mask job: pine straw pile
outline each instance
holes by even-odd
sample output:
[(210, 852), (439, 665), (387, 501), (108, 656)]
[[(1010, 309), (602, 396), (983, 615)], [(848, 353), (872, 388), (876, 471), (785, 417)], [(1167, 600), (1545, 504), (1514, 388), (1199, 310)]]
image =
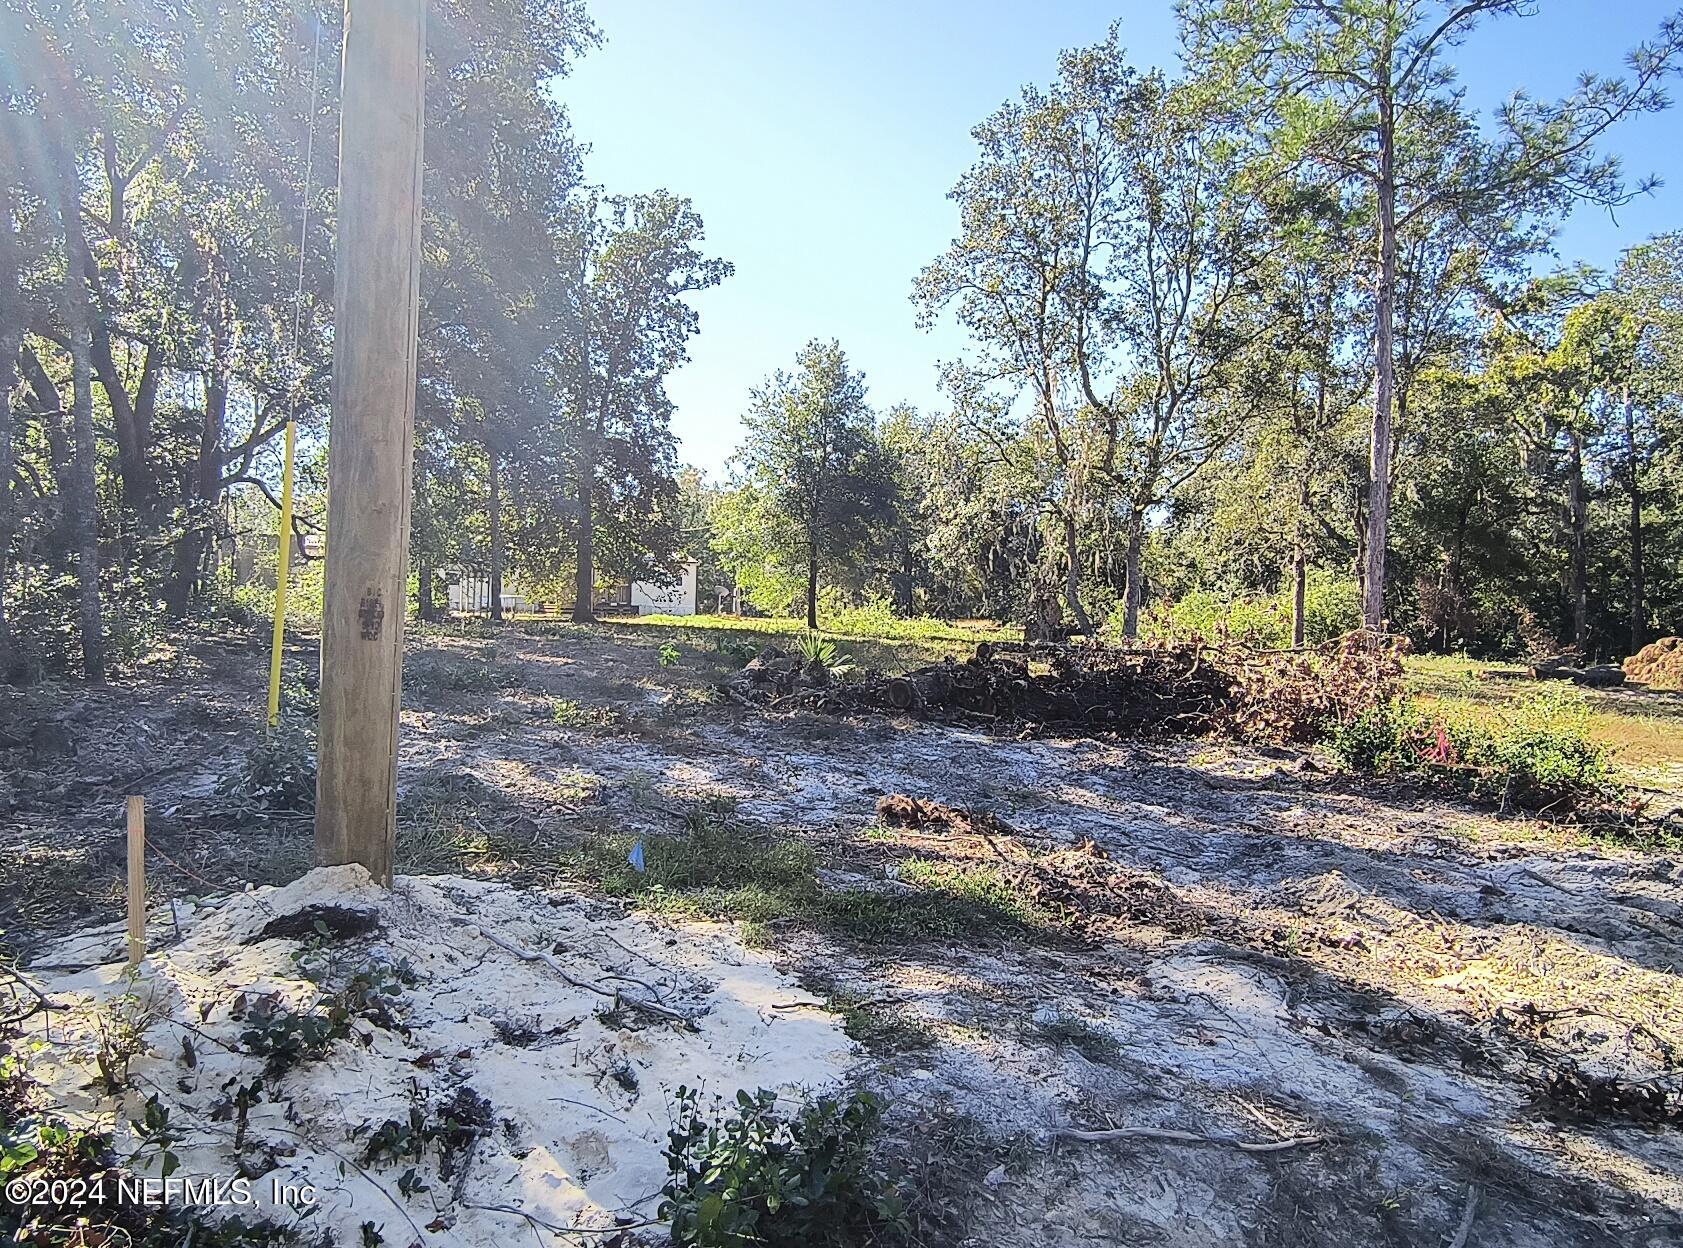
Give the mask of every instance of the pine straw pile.
[(1215, 733), (1265, 741), (1312, 741), (1401, 693), (1403, 640), (1359, 630), (1325, 646), (1269, 651), (1193, 639), (1159, 644), (1103, 644), (982, 643), (963, 664), (949, 659), (896, 676), (871, 673), (842, 684), (795, 656), (768, 646), (725, 686), (727, 694), (743, 702), (775, 709), (810, 709), (838, 713), (902, 713), (1029, 733), (1041, 731), (1100, 736), (1199, 735)]
[(1628, 681), (1644, 685), (1651, 689), (1683, 691), (1683, 637), (1668, 636), (1651, 643), (1624, 661), (1623, 668)]

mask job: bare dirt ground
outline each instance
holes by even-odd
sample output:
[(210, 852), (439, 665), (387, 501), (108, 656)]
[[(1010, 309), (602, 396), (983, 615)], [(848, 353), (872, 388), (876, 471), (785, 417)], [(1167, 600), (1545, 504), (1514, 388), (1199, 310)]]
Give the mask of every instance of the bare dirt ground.
[[(557, 630), (480, 640), (433, 637), (411, 643), (401, 765), (400, 871), (461, 871), (537, 887), (581, 887), (570, 851), (602, 835), (674, 833), (696, 807), (729, 812), (731, 828), (798, 837), (815, 847), (825, 888), (908, 894), (899, 870), (908, 860), (990, 869), (1047, 921), (952, 939), (935, 932), (866, 940), (784, 915), (765, 934), (780, 963), (872, 1020), (854, 1079), (889, 1094), (906, 1176), (927, 1194), (926, 1239), (982, 1245), (1683, 1245), (1683, 1136), (1675, 1107), (1683, 1074), (1683, 869), (1676, 857), (1587, 844), (1558, 828), (1354, 783), (1310, 752), (1195, 741), (1012, 740), (912, 721), (765, 715), (723, 703), (712, 691), (735, 664), (715, 649), (683, 640), (675, 667), (656, 659), (663, 636), (643, 629)], [(298, 876), (309, 864), (308, 814), (262, 810), (228, 790), (261, 720), (262, 655), (251, 643), (192, 639), (111, 689), (49, 688), (0, 693), (0, 928), (24, 956), (46, 936), (121, 917), (121, 795), (146, 794), (154, 902)], [(884, 827), (875, 804), (889, 793), (928, 799), (975, 815), (913, 828)], [(1069, 1133), (1131, 1130), (1108, 1140)]]

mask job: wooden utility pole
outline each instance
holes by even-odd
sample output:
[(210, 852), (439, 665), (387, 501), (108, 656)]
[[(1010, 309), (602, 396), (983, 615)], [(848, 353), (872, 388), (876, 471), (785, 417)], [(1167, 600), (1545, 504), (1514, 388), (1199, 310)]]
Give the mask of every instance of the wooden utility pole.
[(381, 882), (391, 882), (395, 833), (396, 754), (400, 695), (416, 376), (425, 57), (425, 0), (347, 0), (343, 52), (332, 406), (320, 701), (316, 855), (320, 864), (361, 863)]

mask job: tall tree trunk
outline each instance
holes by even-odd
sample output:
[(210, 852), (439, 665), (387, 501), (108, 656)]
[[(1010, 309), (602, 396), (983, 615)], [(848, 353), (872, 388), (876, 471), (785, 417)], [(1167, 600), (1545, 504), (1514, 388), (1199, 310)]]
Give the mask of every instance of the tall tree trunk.
[(1630, 653), (1635, 654), (1646, 642), (1645, 578), (1640, 471), (1632, 406), (1627, 382), (1622, 394), (1629, 498), (1628, 534), (1630, 557)]
[(594, 450), (594, 443), (587, 439), (587, 443), (581, 450), (577, 487), (579, 515), (577, 527), (575, 597), (572, 618), (575, 623), (595, 623), (594, 607), (595, 587), (593, 559)]
[(132, 400), (124, 385), (113, 354), (109, 329), (96, 322), (92, 331), (93, 369), (107, 397), (111, 411), (118, 453), (118, 469), (124, 503), (149, 528), (156, 520), (156, 486), (151, 467), (151, 424), (158, 383), (158, 350), (150, 345), (146, 350), (136, 394)]
[(1378, 175), (1376, 188), (1378, 212), (1378, 278), (1375, 294), (1375, 347), (1376, 381), (1370, 445), (1365, 564), (1363, 579), (1363, 612), (1365, 626), (1376, 631), (1385, 628), (1386, 555), (1388, 536), (1394, 371), (1394, 300), (1396, 281), (1396, 245), (1394, 156), (1395, 122), (1390, 80), (1390, 58), (1387, 53), (1381, 70), (1378, 122)]
[(430, 556), (423, 555), (418, 559), (417, 576), (417, 609), (419, 617), (422, 621), (431, 622), (437, 620), (438, 614), (433, 583), (435, 572)]
[(490, 618), (497, 623), (503, 621), (502, 594), (503, 537), (501, 521), (499, 461), (495, 449), (487, 446), (488, 478), (488, 507), (490, 562), (489, 578), (490, 582)]
[(229, 378), (220, 360), (225, 359), (226, 334), (213, 328), (212, 365), (205, 386), (205, 407), (201, 424), (197, 456), (184, 497), (186, 515), (185, 530), (176, 544), (171, 580), (165, 592), (165, 608), (178, 619), (188, 614), (202, 575), (212, 539), (211, 517), (221, 492), (222, 448), (229, 395)]
[(817, 605), (819, 576), (818, 546), (816, 534), (809, 529), (807, 548), (806, 616), (808, 629), (818, 631)]
[(1306, 602), (1307, 556), (1303, 532), (1304, 517), (1310, 504), (1307, 474), (1300, 486), (1292, 559), (1293, 604), (1292, 609), (1292, 646), (1304, 647), (1306, 639)]
[(1571, 548), (1570, 581), (1569, 589), (1573, 643), (1581, 653), (1587, 655), (1587, 505), (1584, 475), (1582, 433), (1574, 429), (1569, 435), (1570, 457), (1570, 472), (1568, 482), (1568, 504)]
[(1136, 504), (1130, 510), (1126, 531), (1123, 608), (1123, 636), (1130, 640), (1137, 637), (1143, 590), (1141, 566), (1145, 509)]
[(903, 617), (910, 618), (915, 611), (915, 585), (912, 548), (910, 542), (906, 540), (901, 549), (901, 568), (895, 579), (900, 610)]
[(18, 665), (6, 605), (6, 594), (13, 538), (12, 478), (14, 473), (11, 404), (17, 376), (17, 365), (21, 347), (22, 309), (20, 305), (18, 263), (14, 220), (13, 191), (8, 170), (15, 167), (14, 152), (5, 137), (0, 135), (0, 683), (11, 679)]
[(70, 156), (61, 146), (55, 154), (62, 170), (59, 207), (66, 254), (65, 314), (72, 367), (72, 441), (74, 449), (70, 473), (71, 496), (67, 500), (67, 516), (77, 555), (79, 618), (84, 674), (89, 681), (99, 683), (106, 677), (102, 612), (99, 591), (99, 564), (96, 467), (97, 448), (93, 423), (90, 315), (82, 258), (85, 242), (81, 237), (79, 190)]

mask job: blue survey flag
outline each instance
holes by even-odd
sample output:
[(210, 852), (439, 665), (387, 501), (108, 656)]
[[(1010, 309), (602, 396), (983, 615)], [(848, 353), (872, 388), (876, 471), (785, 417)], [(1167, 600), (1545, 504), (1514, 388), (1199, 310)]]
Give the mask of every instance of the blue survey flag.
[(627, 860), (630, 866), (638, 873), (645, 873), (644, 850), (642, 840), (637, 839), (628, 854)]

